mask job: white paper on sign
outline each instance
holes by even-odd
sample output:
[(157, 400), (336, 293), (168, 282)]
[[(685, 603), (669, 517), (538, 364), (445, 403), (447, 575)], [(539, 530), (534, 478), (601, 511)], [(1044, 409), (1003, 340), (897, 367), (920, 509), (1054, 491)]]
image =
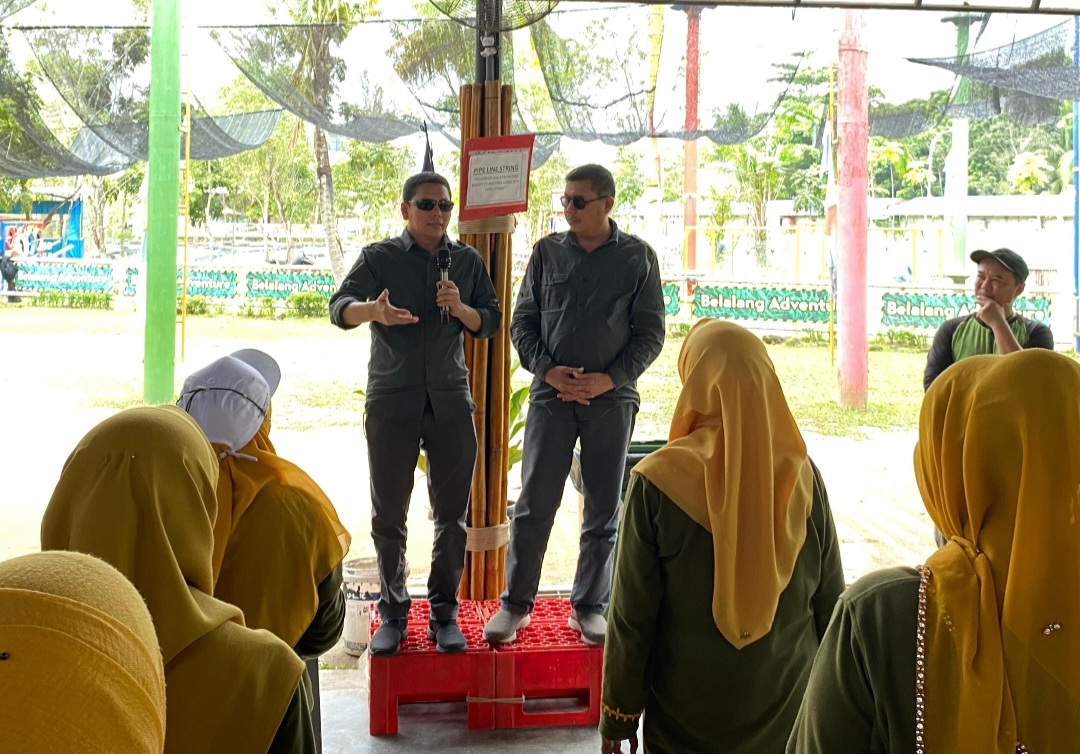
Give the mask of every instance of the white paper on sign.
[(508, 149), (501, 150), (480, 151), (472, 154), (468, 166), (468, 178), (466, 206), (473, 207), (524, 203), (527, 199), (529, 149)]

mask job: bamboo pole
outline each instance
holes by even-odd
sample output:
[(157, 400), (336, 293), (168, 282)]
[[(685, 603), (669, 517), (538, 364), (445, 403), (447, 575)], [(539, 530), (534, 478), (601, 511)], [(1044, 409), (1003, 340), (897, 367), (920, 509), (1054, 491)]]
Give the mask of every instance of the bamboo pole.
[[(481, 527), (485, 525), (486, 451), (486, 358), (482, 370), (479, 363), (485, 350), (485, 343), (465, 335), (465, 357), (470, 376), (470, 390), (478, 411), (473, 418), (477, 437), (477, 456), (469, 502), (468, 523), (470, 527)], [(460, 90), (461, 124), (462, 147), (467, 140), (481, 135), (483, 108), (483, 93), (481, 84), (464, 85)], [(483, 579), (476, 572), (483, 573), (483, 553), (468, 552), (458, 596), (465, 599), (479, 599), (483, 597)], [(484, 237), (474, 234), (465, 234), (459, 240), (477, 249), (483, 259), (484, 252), (482, 248)]]
[[(493, 282), (504, 316), (504, 325), (491, 341), (490, 374), (491, 395), (489, 413), (488, 448), (488, 499), (487, 522), (490, 527), (506, 522), (507, 502), (507, 461), (509, 438), (509, 371), (510, 351), (509, 328), (512, 261), (511, 234), (498, 234), (495, 243), (497, 253), (492, 255)], [(506, 548), (502, 547), (488, 554), (485, 563), (485, 594), (490, 598), (496, 597), (505, 587), (505, 566)], [(513, 88), (508, 85), (500, 87), (499, 127), (500, 135), (508, 135), (511, 131)]]
[[(474, 415), (478, 450), (472, 485), (472, 493), (470, 501), (470, 526), (481, 529), (487, 524), (487, 478), (488, 456), (487, 450), (488, 384), (488, 340), (474, 340), (473, 361), (470, 368), (472, 397), (476, 407)], [(472, 599), (484, 599), (485, 563), (487, 552), (470, 552), (470, 594)], [(484, 262), (486, 268), (490, 270), (491, 260), (488, 236), (478, 235), (475, 246)]]

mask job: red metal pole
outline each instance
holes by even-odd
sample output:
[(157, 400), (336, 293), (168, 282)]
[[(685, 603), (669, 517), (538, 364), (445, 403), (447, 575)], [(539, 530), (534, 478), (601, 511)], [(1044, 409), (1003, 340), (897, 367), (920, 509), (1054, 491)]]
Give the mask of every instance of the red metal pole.
[[(684, 237), (686, 245), (685, 266), (688, 270), (696, 270), (697, 224), (697, 179), (698, 157), (696, 140), (688, 139), (684, 142)], [(688, 7), (684, 9), (688, 15), (685, 126), (686, 131), (696, 131), (699, 127), (698, 107), (699, 93), (699, 64), (700, 60), (699, 43), (701, 7)]]
[(840, 404), (843, 408), (862, 409), (866, 408), (868, 376), (866, 298), (867, 206), (868, 92), (866, 80), (867, 52), (861, 47), (860, 32), (863, 27), (863, 11), (847, 10), (839, 47), (838, 96), (838, 149), (839, 195), (837, 219), (839, 229), (838, 268), (839, 380)]

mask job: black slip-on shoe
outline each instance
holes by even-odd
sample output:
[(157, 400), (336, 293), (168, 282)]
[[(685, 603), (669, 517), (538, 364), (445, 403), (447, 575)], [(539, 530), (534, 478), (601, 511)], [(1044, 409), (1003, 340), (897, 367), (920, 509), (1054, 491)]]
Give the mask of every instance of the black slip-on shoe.
[(383, 622), (376, 630), (369, 643), (368, 650), (372, 656), (381, 657), (391, 657), (397, 654), (401, 644), (408, 636), (407, 619), (391, 619)]
[(466, 639), (454, 619), (449, 621), (430, 622), (427, 633), (428, 640), (435, 642), (439, 653), (460, 653), (466, 651)]

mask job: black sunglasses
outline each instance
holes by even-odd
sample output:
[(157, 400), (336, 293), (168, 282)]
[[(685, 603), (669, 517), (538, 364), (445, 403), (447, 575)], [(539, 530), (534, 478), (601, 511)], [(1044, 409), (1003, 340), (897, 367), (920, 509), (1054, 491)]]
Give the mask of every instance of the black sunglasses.
[(587, 204), (608, 198), (608, 196), (603, 195), (587, 200), (580, 196), (574, 196), (572, 197), (564, 195), (560, 197), (560, 202), (563, 208), (566, 208), (572, 204), (576, 210), (583, 210)]
[(453, 201), (443, 199), (438, 201), (427, 198), (408, 202), (422, 211), (427, 212), (433, 211), (437, 207), (443, 213), (448, 213), (452, 211), (455, 205)]

